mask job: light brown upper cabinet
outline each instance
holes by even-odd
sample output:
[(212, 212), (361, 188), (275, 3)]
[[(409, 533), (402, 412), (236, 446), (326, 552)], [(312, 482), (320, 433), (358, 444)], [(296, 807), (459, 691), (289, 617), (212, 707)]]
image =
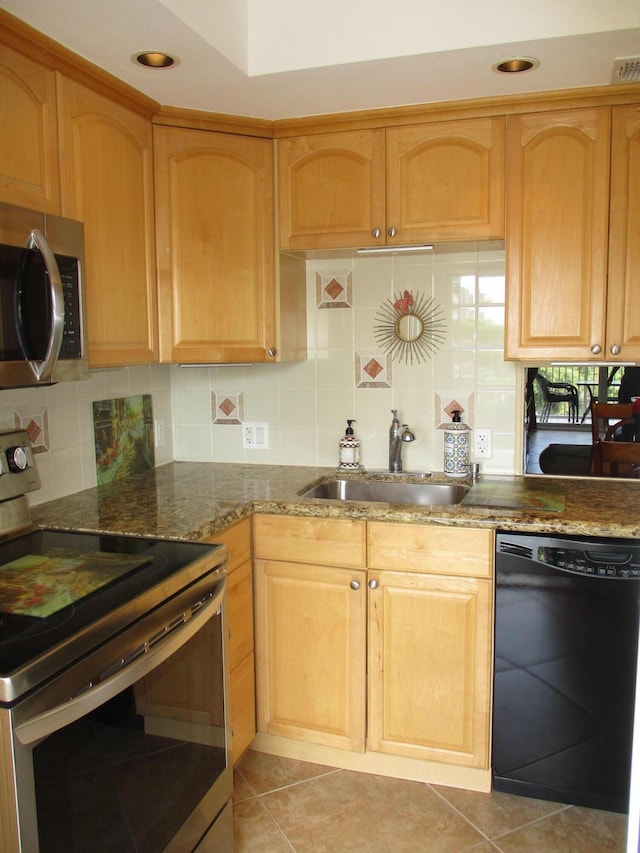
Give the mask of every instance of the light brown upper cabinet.
[[(295, 249), (362, 246), (378, 243), (384, 244), (385, 202), (385, 172), (384, 168), (385, 130), (358, 131), (314, 135), (282, 139), (277, 141), (280, 248)], [(381, 232), (377, 239), (371, 236), (375, 227)]]
[(280, 247), (292, 249), (338, 248), (364, 246), (413, 244), (417, 242), (499, 238), (504, 236), (504, 155), (505, 121), (502, 117), (428, 123), (412, 126), (313, 135), (278, 139), (278, 170)]
[(62, 215), (84, 222), (88, 344), (91, 368), (150, 363), (158, 360), (157, 341), (157, 312), (154, 235), (153, 158), (152, 129), (150, 119), (73, 81), (58, 75), (62, 200)]
[[(612, 137), (611, 182), (607, 332), (607, 358), (640, 361), (640, 105), (613, 108)], [(611, 347), (617, 345), (621, 348), (618, 355), (611, 351)]]
[(55, 73), (8, 47), (0, 43), (0, 175), (0, 201), (56, 214), (60, 214), (60, 196), (58, 166), (58, 138)]
[(160, 313), (160, 361), (190, 363), (276, 361), (273, 168), (273, 145), (271, 140), (187, 128), (155, 127), (157, 236)]
[[(640, 109), (636, 107), (613, 107), (613, 137), (611, 133), (611, 108), (605, 107), (510, 117), (509, 123), (508, 159), (507, 312), (506, 357), (513, 359), (603, 361), (637, 360), (640, 356), (640, 292), (638, 275), (640, 220), (638, 193), (640, 185)], [(610, 251), (607, 281), (607, 256)]]

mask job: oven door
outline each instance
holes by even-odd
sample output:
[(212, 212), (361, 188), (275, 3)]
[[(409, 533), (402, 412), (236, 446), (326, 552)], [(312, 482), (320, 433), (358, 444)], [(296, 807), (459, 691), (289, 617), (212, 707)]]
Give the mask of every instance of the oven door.
[(152, 853), (159, 851), (191, 851), (207, 845), (206, 836), (215, 837), (220, 851), (233, 851), (229, 801), (232, 788), (229, 727), (227, 719), (224, 600), (226, 581), (218, 569), (149, 614), (9, 710), (12, 731), (17, 841), (15, 850), (43, 853), (89, 851)]

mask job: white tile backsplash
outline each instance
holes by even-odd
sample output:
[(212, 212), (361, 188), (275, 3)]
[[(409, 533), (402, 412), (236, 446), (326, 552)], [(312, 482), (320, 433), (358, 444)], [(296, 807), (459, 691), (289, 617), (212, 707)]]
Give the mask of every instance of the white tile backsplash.
[[(333, 466), (337, 463), (338, 444), (348, 418), (356, 418), (356, 431), (362, 443), (362, 462), (368, 468), (385, 468), (388, 463), (388, 431), (393, 407), (412, 428), (418, 439), (405, 448), (406, 466), (423, 470), (442, 470), (442, 433), (435, 430), (434, 394), (443, 389), (453, 389), (458, 397), (474, 396), (474, 426), (493, 430), (494, 458), (482, 462), (483, 471), (514, 472), (516, 365), (503, 361), (502, 344), (504, 329), (504, 251), (480, 245), (457, 252), (453, 247), (423, 255), (320, 259), (307, 262), (308, 360), (302, 363), (236, 367), (215, 371), (214, 387), (243, 387), (245, 394), (246, 418), (269, 423), (269, 451), (244, 450), (233, 439), (237, 426), (217, 426), (212, 451), (214, 460)], [(372, 333), (377, 314), (385, 300), (394, 301), (405, 289), (431, 297), (443, 309), (447, 340), (424, 364), (392, 362), (391, 387), (356, 387), (355, 352), (381, 352)], [(352, 272), (353, 307), (317, 308), (317, 277), (345, 276)], [(174, 412), (176, 459), (194, 459), (194, 436), (181, 425), (189, 420), (189, 411)], [(173, 399), (185, 402), (179, 388), (188, 382), (192, 391), (210, 379), (203, 369), (201, 381), (185, 377), (192, 372), (173, 369), (172, 374)], [(194, 416), (200, 411), (194, 401)]]
[[(224, 369), (233, 372), (235, 386), (244, 387), (247, 418), (269, 423), (269, 451), (240, 450), (230, 434), (240, 427), (222, 426), (224, 439), (217, 433), (213, 442), (213, 458), (218, 461), (270, 462), (274, 464), (337, 465), (338, 444), (348, 418), (356, 418), (356, 431), (362, 443), (362, 462), (369, 468), (386, 468), (388, 431), (393, 407), (398, 409), (401, 420), (410, 424), (418, 439), (405, 448), (406, 467), (442, 471), (442, 432), (436, 430), (435, 394), (441, 391), (466, 399), (474, 395), (473, 426), (493, 430), (494, 459), (482, 461), (483, 471), (510, 474), (515, 468), (516, 365), (504, 361), (501, 348), (504, 334), (504, 252), (493, 244), (458, 251), (453, 246), (430, 254), (327, 259), (307, 261), (308, 361), (297, 364), (259, 365)], [(379, 352), (373, 331), (379, 309), (387, 299), (393, 302), (404, 289), (430, 297), (443, 309), (447, 340), (424, 364), (393, 362), (390, 387), (356, 388), (355, 352)], [(317, 281), (332, 276), (352, 274), (353, 307), (318, 308)], [(194, 458), (194, 435), (181, 427), (189, 412), (175, 413), (175, 459)], [(173, 400), (186, 401), (179, 388), (189, 382), (191, 391), (202, 383), (184, 377), (191, 372), (172, 369)], [(201, 371), (213, 388), (222, 380)]]
[[(424, 255), (321, 259), (307, 262), (307, 294), (308, 360), (295, 363), (208, 368), (151, 365), (93, 372), (89, 380), (41, 388), (0, 390), (0, 429), (14, 429), (16, 415), (47, 413), (50, 447), (36, 456), (43, 487), (29, 498), (35, 504), (96, 485), (92, 401), (139, 394), (152, 393), (154, 418), (164, 420), (165, 446), (156, 449), (156, 465), (179, 460), (336, 466), (339, 442), (349, 418), (355, 418), (365, 467), (384, 470), (388, 463), (388, 432), (392, 408), (398, 409), (401, 421), (409, 423), (417, 438), (404, 449), (405, 468), (442, 471), (442, 432), (436, 429), (435, 395), (448, 393), (465, 400), (473, 396), (473, 425), (493, 430), (493, 459), (481, 462), (486, 472), (511, 473), (515, 470), (516, 422), (516, 365), (503, 360), (504, 306), (504, 252), (478, 244), (477, 250), (455, 251), (452, 247)], [(356, 387), (355, 352), (375, 352), (384, 357), (372, 332), (382, 303), (393, 301), (405, 290), (426, 295), (443, 310), (447, 338), (426, 362), (410, 364), (394, 360), (390, 374), (391, 387)], [(239, 424), (213, 424), (211, 409), (211, 392), (243, 393), (245, 419), (269, 423), (269, 449), (244, 450)], [(350, 276), (352, 307), (317, 308), (317, 275)]]
[[(171, 379), (170, 366), (153, 365), (92, 372), (91, 377), (85, 381), (62, 383), (47, 387), (10, 389), (0, 390), (0, 430), (12, 429), (34, 416), (42, 417), (42, 413), (46, 412), (49, 437), (49, 445), (45, 452), (37, 453), (36, 461), (42, 484), (41, 489), (29, 495), (30, 504), (34, 505), (96, 485), (95, 450), (92, 405), (93, 401), (146, 393), (152, 393), (154, 417), (165, 420), (165, 446), (156, 450), (156, 465), (164, 464), (174, 459)], [(210, 443), (210, 423), (206, 422), (204, 439)]]

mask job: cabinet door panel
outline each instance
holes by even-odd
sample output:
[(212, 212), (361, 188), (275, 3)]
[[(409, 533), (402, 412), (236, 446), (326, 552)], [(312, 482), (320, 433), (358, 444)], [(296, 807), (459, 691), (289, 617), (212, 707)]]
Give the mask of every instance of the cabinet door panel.
[[(278, 140), (278, 159), (280, 243), (281, 248), (335, 248), (384, 243), (384, 130), (364, 131), (314, 135)], [(379, 238), (374, 238), (371, 232), (376, 226), (380, 231)]]
[(227, 549), (227, 622), (229, 639), (227, 649), (229, 664), (229, 689), (230, 715), (232, 726), (232, 760), (235, 765), (249, 746), (256, 733), (254, 638), (254, 614), (251, 539), (251, 518), (244, 518), (204, 541), (224, 544)]
[[(602, 360), (604, 351), (607, 241), (608, 223), (610, 110), (606, 108), (591, 109), (510, 117), (509, 122), (508, 163), (507, 306), (506, 358), (567, 358)], [(601, 352), (592, 352), (592, 347), (601, 347)]]
[(252, 651), (233, 671), (229, 691), (230, 711), (232, 723), (232, 762), (235, 766), (251, 744), (256, 733), (254, 655)]
[(612, 346), (620, 346), (618, 358), (624, 360), (640, 360), (640, 106), (613, 108), (610, 226), (610, 250), (607, 328), (607, 358), (612, 360), (616, 357), (611, 351)]
[[(363, 751), (365, 716), (365, 651), (366, 575), (364, 571), (257, 560), (255, 564), (256, 576), (256, 656), (258, 699), (258, 727), (260, 731), (348, 750)], [(351, 581), (357, 581), (359, 588), (351, 589)]]
[(229, 666), (232, 672), (232, 682), (234, 668), (254, 649), (253, 611), (253, 591), (252, 568), (251, 561), (247, 562), (228, 574), (228, 616), (229, 638), (228, 648)]
[(487, 580), (442, 578), (393, 572), (369, 573), (380, 585), (369, 594), (369, 748), (375, 751), (483, 768), (488, 767), (491, 666), (491, 584)]
[(416, 240), (500, 238), (504, 236), (504, 167), (505, 121), (501, 116), (496, 118), (463, 120), (389, 129), (387, 135), (387, 227), (396, 227), (396, 237), (387, 237), (388, 243), (406, 243)]
[(160, 307), (161, 360), (187, 363), (269, 361), (267, 350), (275, 344), (274, 256), (273, 235), (273, 151), (271, 141), (188, 129), (157, 127), (155, 131), (158, 256)]
[(64, 215), (84, 222), (85, 246), (88, 348), (91, 367), (149, 363), (157, 360), (157, 312), (154, 237), (152, 138), (151, 123), (146, 119), (74, 82), (58, 75), (61, 135), (61, 172)]
[(60, 214), (60, 195), (58, 165), (58, 134), (55, 77), (54, 72), (41, 66), (4, 45), (0, 45), (0, 157), (0, 199), (4, 202), (56, 214)]

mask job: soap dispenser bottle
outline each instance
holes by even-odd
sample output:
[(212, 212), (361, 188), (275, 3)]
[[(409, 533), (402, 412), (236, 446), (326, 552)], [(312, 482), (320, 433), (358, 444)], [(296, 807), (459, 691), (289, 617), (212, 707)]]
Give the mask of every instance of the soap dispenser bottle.
[(339, 445), (339, 470), (360, 470), (360, 442), (355, 435), (352, 426), (355, 420), (350, 418), (347, 422), (347, 428), (344, 435), (340, 440)]
[(469, 439), (470, 431), (468, 426), (461, 422), (460, 410), (454, 410), (451, 424), (446, 427), (444, 433), (444, 472), (447, 477), (463, 478), (469, 476)]

